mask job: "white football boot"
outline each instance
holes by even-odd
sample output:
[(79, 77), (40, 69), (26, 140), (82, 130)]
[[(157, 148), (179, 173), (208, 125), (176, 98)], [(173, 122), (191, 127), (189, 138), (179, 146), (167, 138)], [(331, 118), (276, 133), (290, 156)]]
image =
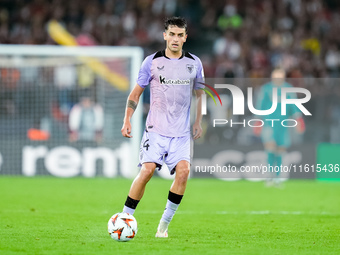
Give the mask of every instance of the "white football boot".
[(155, 236), (155, 237), (160, 238), (167, 238), (168, 236), (168, 225), (170, 224), (162, 221), (161, 220), (158, 226), (157, 231), (157, 232)]

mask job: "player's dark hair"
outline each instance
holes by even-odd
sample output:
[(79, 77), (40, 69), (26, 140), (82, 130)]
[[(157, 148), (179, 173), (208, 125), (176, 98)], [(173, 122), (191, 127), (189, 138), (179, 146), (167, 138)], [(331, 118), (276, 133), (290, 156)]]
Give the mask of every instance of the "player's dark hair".
[(167, 29), (168, 31), (169, 26), (176, 26), (180, 28), (184, 28), (186, 33), (187, 33), (187, 24), (186, 20), (182, 17), (170, 17), (172, 18), (167, 18), (164, 23), (165, 32)]

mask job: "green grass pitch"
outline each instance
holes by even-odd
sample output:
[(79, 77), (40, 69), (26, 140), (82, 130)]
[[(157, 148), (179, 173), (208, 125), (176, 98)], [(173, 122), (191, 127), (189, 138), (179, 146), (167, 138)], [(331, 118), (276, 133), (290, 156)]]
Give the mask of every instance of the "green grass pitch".
[(178, 211), (169, 227), (169, 239), (156, 239), (154, 235), (166, 201), (171, 181), (154, 178), (148, 184), (145, 195), (134, 215), (138, 222), (138, 233), (134, 240), (125, 243), (112, 240), (107, 232), (107, 222), (114, 213), (121, 211), (132, 180), (99, 178), (93, 179), (79, 178), (63, 179), (48, 177), (29, 178), (17, 177), (0, 177), (0, 254), (166, 254), (331, 254), (340, 254), (340, 182), (296, 181), (287, 181), (282, 189), (264, 187), (264, 182), (251, 182), (247, 181), (229, 182), (213, 179), (189, 179), (187, 190)]

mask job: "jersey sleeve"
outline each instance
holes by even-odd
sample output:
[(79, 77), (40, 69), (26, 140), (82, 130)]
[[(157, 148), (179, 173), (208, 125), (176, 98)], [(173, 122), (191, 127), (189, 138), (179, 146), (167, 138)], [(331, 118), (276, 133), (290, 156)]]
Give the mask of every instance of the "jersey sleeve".
[(194, 87), (195, 90), (200, 89), (206, 87), (200, 83), (204, 83), (204, 71), (202, 63), (200, 59), (198, 58), (196, 58), (197, 68), (197, 73), (195, 78)]
[(146, 57), (142, 64), (138, 74), (137, 83), (137, 84), (143, 88), (147, 87), (149, 84), (151, 80), (151, 68), (152, 58), (153, 57), (149, 56), (147, 57)]

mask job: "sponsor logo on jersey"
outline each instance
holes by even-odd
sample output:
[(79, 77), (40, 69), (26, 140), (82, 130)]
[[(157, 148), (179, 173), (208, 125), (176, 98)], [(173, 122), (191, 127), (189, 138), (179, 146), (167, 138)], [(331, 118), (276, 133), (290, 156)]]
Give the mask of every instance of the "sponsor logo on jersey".
[(183, 79), (185, 80), (177, 79), (165, 79), (167, 78), (161, 75), (159, 77), (160, 84), (171, 85), (190, 85), (190, 79)]

